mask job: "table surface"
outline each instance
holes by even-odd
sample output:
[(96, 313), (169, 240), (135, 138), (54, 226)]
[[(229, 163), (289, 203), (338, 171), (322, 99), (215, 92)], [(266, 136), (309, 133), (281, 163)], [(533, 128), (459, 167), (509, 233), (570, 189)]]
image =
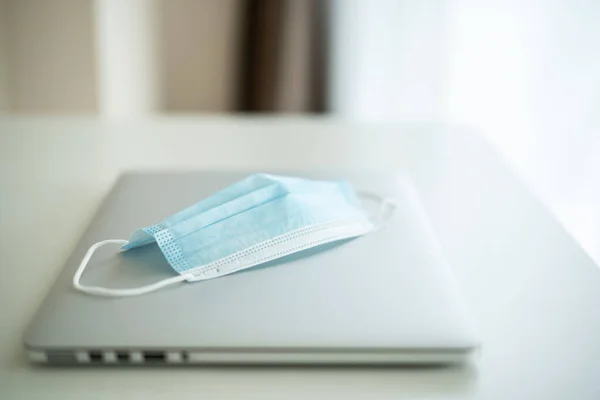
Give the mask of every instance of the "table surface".
[[(599, 399), (600, 391), (600, 270), (488, 143), (469, 129), (431, 124), (347, 124), (326, 119), (177, 117), (140, 121), (103, 122), (95, 119), (25, 118), (0, 119), (0, 305), (0, 398), (174, 398), (188, 398), (217, 393), (222, 398), (301, 398), (315, 395), (329, 398), (528, 399)], [(226, 368), (78, 369), (38, 368), (27, 365), (19, 342), (26, 327), (101, 200), (120, 171), (127, 169), (160, 169), (245, 168), (342, 167), (405, 168), (410, 172), (437, 234), (461, 286), (483, 340), (483, 348), (472, 366), (445, 368)]]

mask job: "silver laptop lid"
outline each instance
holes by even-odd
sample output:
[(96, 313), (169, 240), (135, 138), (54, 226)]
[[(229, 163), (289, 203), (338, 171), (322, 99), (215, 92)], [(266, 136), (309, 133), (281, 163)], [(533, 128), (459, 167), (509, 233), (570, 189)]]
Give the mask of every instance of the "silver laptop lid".
[[(477, 343), (455, 280), (443, 257), (410, 180), (402, 173), (286, 171), (282, 173), (316, 179), (347, 179), (359, 190), (366, 190), (394, 198), (399, 207), (386, 228), (359, 238), (302, 253), (218, 279), (193, 283), (185, 283), (139, 297), (115, 298), (93, 297), (74, 290), (71, 281), (76, 268), (91, 244), (107, 238), (127, 238), (134, 229), (154, 223), (252, 173), (248, 172), (131, 173), (121, 176), (98, 211), (34, 319), (25, 336), (26, 347), (31, 350), (44, 350), (139, 349), (164, 350), (175, 349), (248, 351), (275, 351), (289, 349), (300, 351), (434, 351), (469, 352)], [(143, 285), (175, 274), (155, 244), (120, 254), (117, 247), (99, 250), (83, 276), (83, 282), (116, 288)]]

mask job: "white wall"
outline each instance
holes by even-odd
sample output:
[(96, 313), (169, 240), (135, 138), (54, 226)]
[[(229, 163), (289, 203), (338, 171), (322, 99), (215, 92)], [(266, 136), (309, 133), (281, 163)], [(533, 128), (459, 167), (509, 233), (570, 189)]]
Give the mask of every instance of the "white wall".
[[(449, 88), (445, 94), (446, 117), (469, 122), (481, 127), (500, 145), (512, 145), (520, 157), (540, 155), (561, 158), (566, 154), (564, 146), (571, 148), (586, 146), (590, 139), (598, 138), (600, 117), (597, 112), (600, 104), (600, 2), (587, 0), (563, 1), (533, 0), (484, 2), (472, 0), (453, 0), (449, 15)], [(568, 164), (582, 162), (580, 158), (570, 160), (560, 159)]]
[(376, 1), (358, 0), (331, 0), (331, 32), (330, 105), (333, 112), (340, 117), (364, 120), (381, 119), (435, 119), (440, 114), (441, 100), (440, 94), (444, 83), (445, 58), (445, 9), (449, 0), (380, 0)]
[(600, 129), (600, 2), (596, 0), (426, 0), (422, 2), (408, 0), (371, 2), (366, 0), (333, 0), (334, 22), (333, 37), (332, 90), (334, 111), (341, 117), (360, 120), (395, 119), (436, 119), (463, 123), (475, 127), (492, 142), (588, 250), (600, 260)]
[(442, 95), (445, 99), (445, 118), (465, 122), (479, 128), (499, 149), (549, 205), (565, 225), (596, 258), (600, 260), (600, 82), (600, 2), (593, 0), (513, 0), (497, 1), (451, 0), (448, 9), (448, 87)]

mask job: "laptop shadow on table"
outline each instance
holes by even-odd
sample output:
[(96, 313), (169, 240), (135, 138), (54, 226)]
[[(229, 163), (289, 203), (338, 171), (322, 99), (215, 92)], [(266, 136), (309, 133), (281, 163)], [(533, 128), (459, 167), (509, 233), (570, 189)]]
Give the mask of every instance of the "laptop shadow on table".
[(358, 391), (371, 390), (375, 388), (397, 395), (411, 394), (412, 395), (423, 394), (436, 397), (461, 396), (471, 394), (477, 389), (478, 373), (474, 365), (468, 363), (463, 365), (351, 365), (244, 365), (221, 365), (141, 366), (127, 366), (119, 367), (107, 365), (89, 366), (72, 366), (28, 365), (24, 367), (32, 373), (49, 374), (57, 374), (74, 373), (79, 374), (94, 373), (101, 370), (106, 373), (108, 378), (113, 374), (131, 373), (133, 377), (141, 373), (151, 376), (156, 374), (161, 375), (167, 373), (194, 376), (200, 371), (204, 376), (209, 375), (221, 379), (234, 379), (239, 376), (251, 377), (259, 387), (268, 387), (276, 379), (291, 389), (296, 385), (301, 389), (322, 387), (324, 381), (335, 382), (346, 390), (350, 389)]

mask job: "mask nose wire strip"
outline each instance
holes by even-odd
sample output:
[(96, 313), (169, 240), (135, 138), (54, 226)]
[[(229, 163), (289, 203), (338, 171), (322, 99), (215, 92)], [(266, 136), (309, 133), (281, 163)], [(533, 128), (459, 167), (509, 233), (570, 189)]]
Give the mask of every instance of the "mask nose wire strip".
[(362, 198), (373, 201), (378, 202), (380, 206), (378, 213), (373, 222), (374, 226), (374, 230), (378, 230), (384, 227), (388, 223), (397, 207), (397, 203), (393, 199), (388, 197), (384, 197), (372, 192), (366, 191), (359, 191), (358, 196)]
[(159, 289), (163, 287), (183, 281), (187, 279), (188, 275), (184, 274), (162, 280), (158, 282), (151, 284), (135, 288), (115, 289), (93, 286), (82, 285), (80, 282), (81, 277), (94, 252), (99, 248), (106, 245), (111, 244), (125, 245), (129, 241), (120, 239), (111, 239), (98, 242), (91, 246), (82, 260), (73, 278), (73, 285), (76, 289), (86, 293), (97, 295), (113, 297), (135, 296), (151, 292)]

